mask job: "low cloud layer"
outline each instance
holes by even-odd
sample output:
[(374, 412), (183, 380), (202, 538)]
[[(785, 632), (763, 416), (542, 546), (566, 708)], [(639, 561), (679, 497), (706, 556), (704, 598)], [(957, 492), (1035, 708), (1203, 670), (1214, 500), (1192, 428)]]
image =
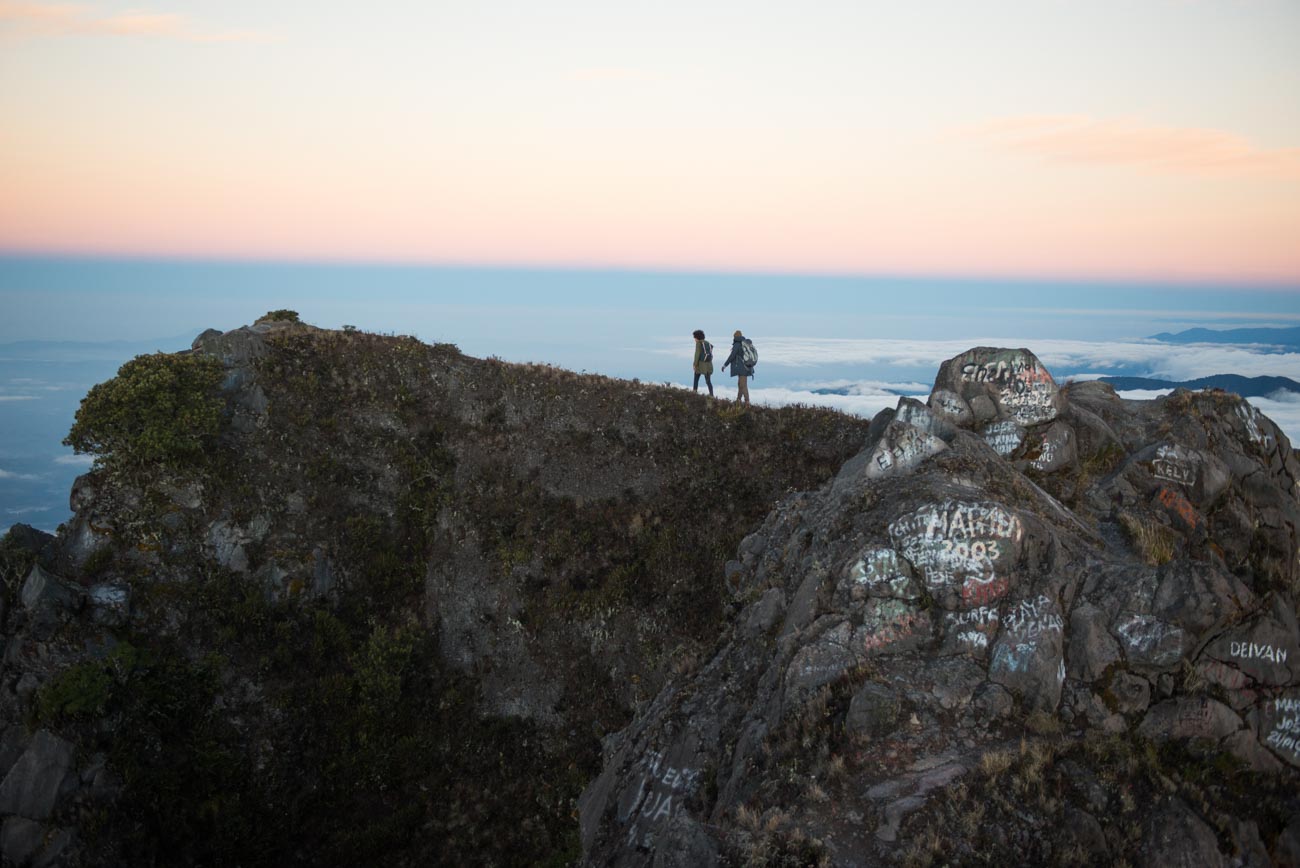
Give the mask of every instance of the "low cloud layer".
[(1184, 380), (1228, 372), (1245, 376), (1273, 376), (1300, 371), (1300, 353), (1262, 353), (1252, 347), (1217, 344), (1169, 344), (1153, 341), (1028, 340), (1021, 338), (985, 338), (947, 341), (827, 339), (799, 338), (766, 338), (761, 345), (764, 363), (795, 368), (844, 364), (937, 369), (942, 362), (975, 346), (1029, 347), (1057, 377), (1090, 372), (1124, 370), (1131, 375), (1174, 380)]

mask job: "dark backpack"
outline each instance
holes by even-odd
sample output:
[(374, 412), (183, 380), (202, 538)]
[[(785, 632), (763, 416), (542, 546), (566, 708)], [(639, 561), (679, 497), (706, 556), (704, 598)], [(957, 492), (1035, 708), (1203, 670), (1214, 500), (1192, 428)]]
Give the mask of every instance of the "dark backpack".
[(756, 348), (750, 339), (744, 338), (741, 345), (741, 360), (746, 367), (752, 370), (756, 365), (758, 361), (758, 354)]
[(702, 362), (706, 362), (711, 363), (713, 360), (713, 345), (706, 340), (703, 343), (703, 349)]

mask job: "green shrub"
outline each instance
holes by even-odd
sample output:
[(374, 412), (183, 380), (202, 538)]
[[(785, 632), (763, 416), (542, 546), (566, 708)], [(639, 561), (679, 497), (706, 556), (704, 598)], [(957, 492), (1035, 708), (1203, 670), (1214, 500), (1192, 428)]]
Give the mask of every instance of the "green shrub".
[(76, 452), (98, 454), (104, 463), (139, 466), (159, 463), (174, 466), (199, 456), (218, 431), (223, 403), (219, 390), (224, 375), (219, 361), (204, 355), (158, 353), (136, 357), (122, 366), (116, 377), (93, 387), (82, 402), (64, 444), (73, 447)]
[(63, 671), (38, 692), (36, 707), (40, 721), (53, 721), (63, 717), (73, 718), (84, 716), (91, 717), (104, 714), (114, 684), (112, 677), (103, 664), (96, 662), (83, 662)]

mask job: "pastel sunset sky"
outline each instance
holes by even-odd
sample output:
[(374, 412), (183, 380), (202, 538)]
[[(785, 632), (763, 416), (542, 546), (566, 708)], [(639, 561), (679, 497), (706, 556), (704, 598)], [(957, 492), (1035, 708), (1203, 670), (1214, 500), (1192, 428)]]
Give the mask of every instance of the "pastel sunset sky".
[(0, 0), (0, 252), (807, 272), (965, 275), (1300, 284), (1300, 4), (1293, 0), (958, 0), (775, 2), (760, 0), (360, 2), (130, 0), (141, 5)]

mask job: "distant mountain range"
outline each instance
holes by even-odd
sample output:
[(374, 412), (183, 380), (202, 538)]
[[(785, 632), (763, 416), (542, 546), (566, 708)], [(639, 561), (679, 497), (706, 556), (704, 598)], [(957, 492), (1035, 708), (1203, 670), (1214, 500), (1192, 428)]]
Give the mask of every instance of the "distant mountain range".
[(1186, 344), (1195, 343), (1261, 344), (1270, 346), (1283, 347), (1289, 350), (1300, 349), (1300, 326), (1286, 328), (1245, 328), (1221, 330), (1202, 328), (1195, 328), (1176, 333), (1162, 333), (1151, 336), (1151, 339), (1169, 343)]
[(193, 338), (202, 329), (197, 329), (179, 335), (141, 340), (77, 341), (31, 340), (0, 343), (0, 360), (22, 359), (52, 361), (124, 361), (135, 355), (164, 351), (171, 352), (188, 348)]
[(1232, 374), (1221, 374), (1184, 381), (1173, 381), (1147, 378), (1106, 376), (1099, 379), (1110, 384), (1118, 391), (1171, 389), (1180, 387), (1194, 390), (1216, 388), (1235, 393), (1243, 397), (1265, 397), (1282, 390), (1300, 393), (1300, 382), (1285, 377), (1275, 376), (1248, 377)]

